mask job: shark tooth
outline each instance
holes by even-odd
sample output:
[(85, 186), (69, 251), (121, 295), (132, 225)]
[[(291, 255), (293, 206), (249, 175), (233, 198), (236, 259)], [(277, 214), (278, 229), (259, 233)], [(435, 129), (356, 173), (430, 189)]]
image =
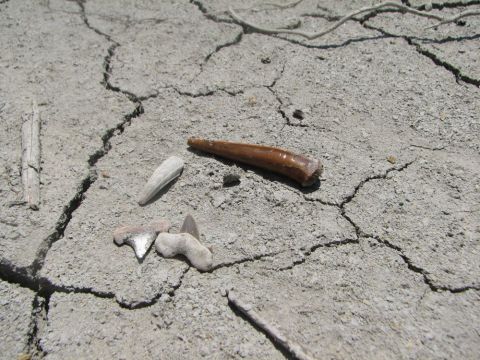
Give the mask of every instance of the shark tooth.
[(156, 195), (160, 192), (160, 190), (180, 175), (183, 169), (184, 165), (184, 161), (179, 157), (175, 156), (171, 156), (162, 163), (153, 173), (147, 182), (142, 191), (138, 202), (140, 205), (144, 205), (150, 201)]
[(113, 233), (114, 241), (119, 246), (125, 243), (129, 245), (133, 248), (136, 255), (139, 260), (142, 260), (146, 254), (159, 233), (168, 231), (170, 227), (170, 223), (164, 219), (143, 227), (139, 226), (125, 226), (117, 228)]
[(200, 235), (197, 224), (196, 223), (193, 217), (189, 214), (187, 214), (187, 215), (180, 230), (180, 233), (188, 233), (195, 237), (195, 238), (199, 240), (200, 239)]

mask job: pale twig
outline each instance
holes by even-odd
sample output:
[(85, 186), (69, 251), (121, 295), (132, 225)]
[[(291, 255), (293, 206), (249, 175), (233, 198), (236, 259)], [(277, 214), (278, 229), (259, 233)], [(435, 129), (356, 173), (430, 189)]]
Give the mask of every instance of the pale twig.
[[(297, 0), (292, 2), (283, 4), (281, 3), (262, 3), (254, 4), (250, 6), (243, 8), (237, 8), (233, 10), (235, 11), (246, 11), (250, 10), (257, 11), (262, 11), (274, 9), (285, 9), (292, 8), (301, 3), (304, 0)], [(213, 15), (228, 14), (228, 10), (223, 10), (215, 12), (207, 13), (209, 15)]]
[(275, 8), (284, 9), (290, 8), (294, 7), (303, 1), (304, 0), (297, 0), (292, 2), (284, 4), (274, 3), (265, 3), (261, 5), (266, 6), (270, 6)]
[(240, 312), (272, 338), (285, 350), (295, 356), (296, 359), (303, 360), (314, 360), (314, 358), (306, 353), (305, 352), (300, 345), (292, 341), (279, 332), (280, 331), (264, 319), (257, 313), (255, 311), (251, 310), (249, 306), (244, 304), (236, 297), (232, 291), (228, 291), (227, 296), (229, 304), (234, 308)]
[(449, 18), (444, 19), (438, 23), (431, 26), (425, 28), (425, 30), (433, 28), (437, 28), (439, 26), (455, 22), (460, 19), (463, 18), (471, 16), (476, 16), (480, 15), (480, 10), (469, 10), (456, 15)]
[(37, 210), (40, 202), (40, 183), (39, 179), (40, 167), (40, 118), (37, 104), (35, 99), (32, 104), (32, 112), (24, 115), (23, 117), (22, 132), (22, 179), (24, 190), (24, 199), (25, 201), (31, 209)]
[(374, 6), (361, 8), (345, 16), (331, 26), (321, 31), (314, 33), (305, 32), (296, 30), (292, 30), (274, 29), (265, 27), (255, 24), (249, 22), (240, 17), (232, 8), (229, 8), (229, 13), (232, 18), (239, 23), (247, 26), (261, 33), (270, 34), (282, 34), (297, 35), (312, 40), (325, 35), (333, 31), (347, 21), (360, 14), (368, 12), (372, 12), (387, 7), (391, 7), (399, 9), (405, 12), (428, 18), (431, 18), (440, 21), (444, 21), (443, 17), (414, 9), (399, 3), (388, 1)]

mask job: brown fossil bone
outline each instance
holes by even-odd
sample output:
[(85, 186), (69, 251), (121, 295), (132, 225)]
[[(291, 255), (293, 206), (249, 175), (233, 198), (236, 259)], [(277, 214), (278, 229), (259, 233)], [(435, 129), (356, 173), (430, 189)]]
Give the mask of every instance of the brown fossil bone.
[(296, 154), (284, 149), (261, 145), (221, 141), (208, 140), (194, 137), (188, 138), (188, 145), (194, 148), (205, 152), (214, 154), (228, 159), (237, 161), (275, 172), (286, 176), (298, 182), (304, 187), (312, 185), (318, 178), (322, 171), (323, 167), (319, 160), (307, 158), (306, 156)]

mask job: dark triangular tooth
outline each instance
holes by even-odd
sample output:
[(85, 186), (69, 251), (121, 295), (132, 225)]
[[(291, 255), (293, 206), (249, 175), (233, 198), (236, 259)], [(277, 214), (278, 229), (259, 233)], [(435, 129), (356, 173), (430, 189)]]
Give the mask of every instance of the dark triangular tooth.
[(188, 233), (193, 236), (197, 239), (199, 240), (200, 239), (200, 235), (197, 224), (193, 218), (190, 214), (188, 214), (185, 219), (181, 228), (180, 233)]

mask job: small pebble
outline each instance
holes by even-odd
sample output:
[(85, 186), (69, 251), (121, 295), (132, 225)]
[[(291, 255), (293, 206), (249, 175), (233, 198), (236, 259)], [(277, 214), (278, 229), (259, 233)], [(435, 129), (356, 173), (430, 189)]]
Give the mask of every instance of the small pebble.
[(293, 117), (297, 119), (302, 120), (304, 119), (305, 115), (303, 111), (299, 109), (296, 109), (293, 113)]
[(223, 175), (223, 186), (232, 186), (236, 185), (240, 183), (240, 179), (241, 177), (239, 173), (235, 172), (229, 172)]
[(391, 163), (391, 164), (395, 164), (397, 160), (395, 156), (390, 155), (390, 156), (387, 157), (387, 161)]
[(226, 199), (224, 195), (220, 194), (216, 194), (212, 196), (212, 203), (214, 207), (218, 207), (223, 204)]

